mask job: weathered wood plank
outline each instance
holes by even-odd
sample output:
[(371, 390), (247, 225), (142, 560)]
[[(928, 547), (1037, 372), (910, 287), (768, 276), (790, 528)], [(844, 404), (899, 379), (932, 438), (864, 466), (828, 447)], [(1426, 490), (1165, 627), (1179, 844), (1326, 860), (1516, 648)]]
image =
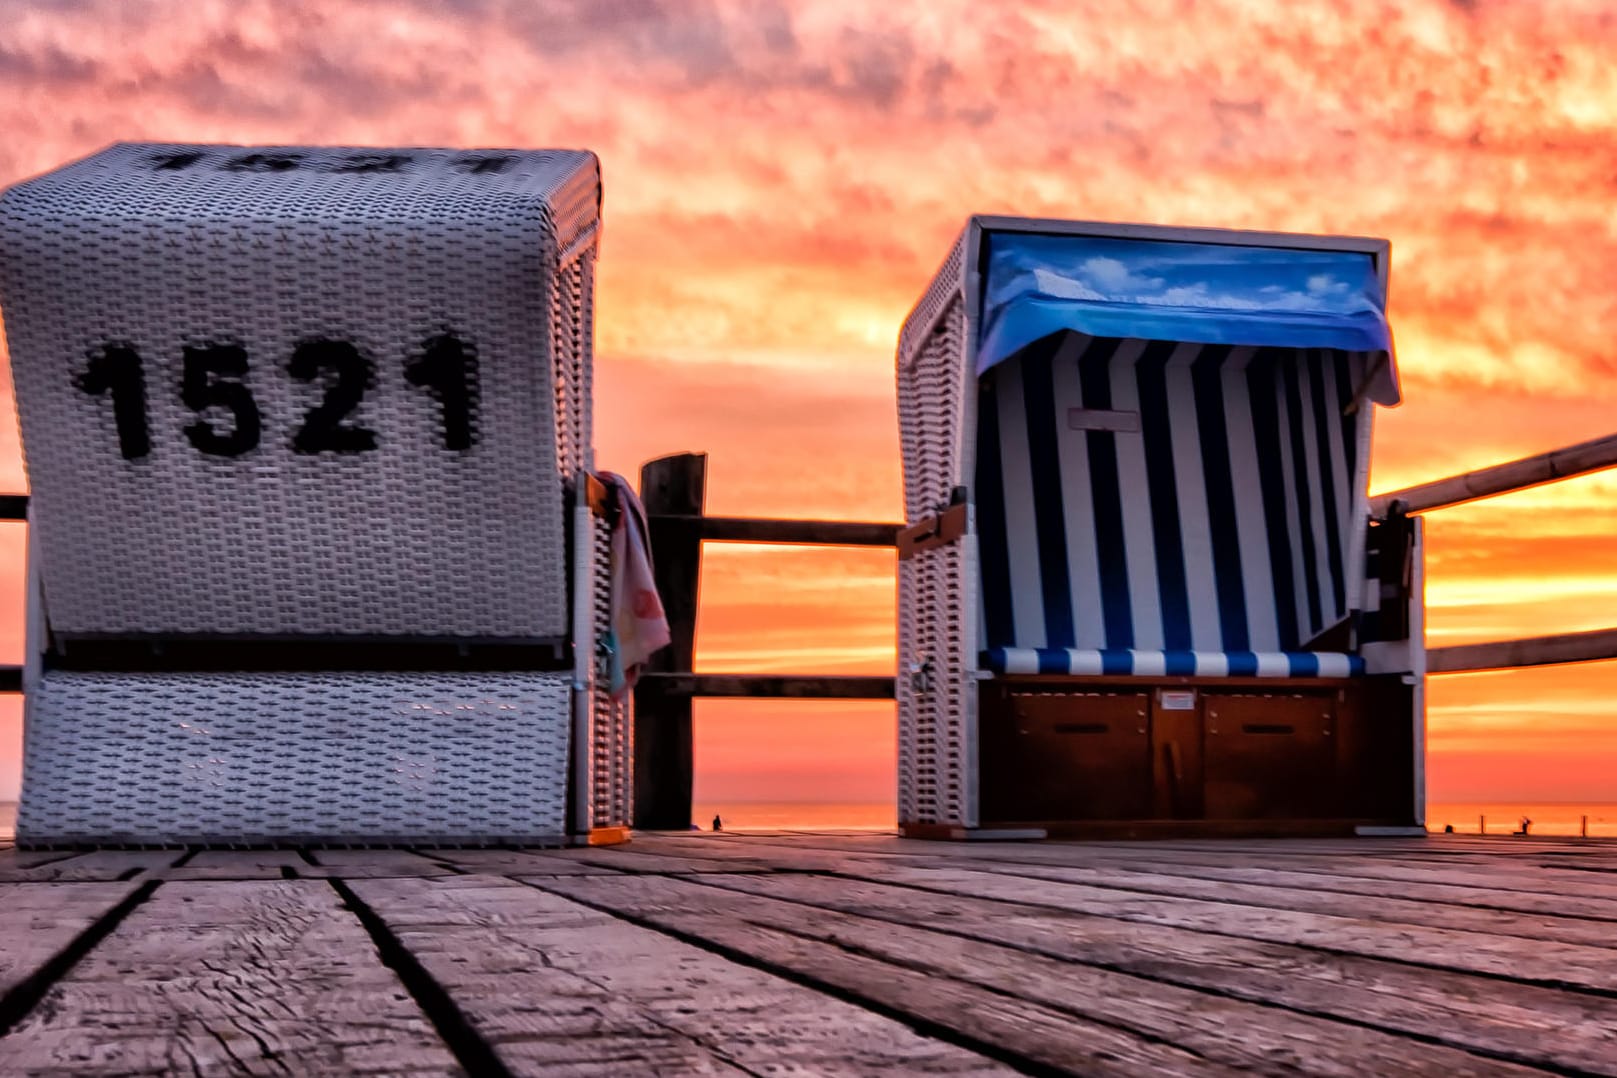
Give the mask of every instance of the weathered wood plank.
[(538, 859), (546, 864), (561, 863), (590, 866), (622, 872), (671, 873), (758, 871), (771, 871), (771, 861), (754, 857), (716, 858), (645, 852), (636, 848), (637, 842), (626, 846), (593, 848), (541, 853)]
[(1542, 983), (1617, 992), (1617, 964), (1608, 948), (1536, 940), (1504, 939), (1479, 933), (1404, 925), (1387, 925), (1372, 920), (1126, 892), (1047, 879), (1035, 884), (1023, 876), (1040, 870), (1025, 865), (1018, 876), (970, 870), (893, 866), (880, 869), (878, 880), (1080, 912), (1136, 923), (1158, 924), (1255, 940), (1297, 945)]
[(1020, 1066), (1101, 1075), (1230, 1073), (1229, 1068), (1153, 1040), (1083, 1020), (1067, 1012), (899, 966), (832, 942), (823, 942), (746, 920), (685, 914), (664, 909), (655, 899), (644, 901), (645, 888), (675, 882), (666, 878), (625, 876), (546, 879), (536, 885), (631, 913), (636, 919), (751, 960), (867, 1006), (905, 1015), (926, 1029), (946, 1029)]
[(106, 850), (85, 853), (49, 861), (31, 868), (0, 869), (0, 881), (25, 882), (85, 882), (125, 880), (143, 876), (149, 871), (161, 869), (173, 864), (181, 855), (178, 851), (144, 850)]
[(136, 883), (86, 883), (70, 884), (50, 882), (18, 883), (0, 883), (0, 998), (4, 997), (72, 943), (82, 933), (125, 900), (139, 887)]
[(327, 878), (350, 879), (396, 877), (438, 877), (453, 874), (455, 870), (416, 851), (384, 849), (317, 849), (306, 852), (314, 864), (305, 863), (294, 867), (298, 878)]
[[(983, 843), (961, 844), (924, 843), (894, 839), (892, 843), (907, 842), (905, 846), (872, 844), (861, 848), (866, 852), (885, 851), (902, 860), (986, 867), (995, 863), (1048, 865), (1125, 864), (1138, 860), (1219, 866), (1266, 864), (1295, 871), (1379, 879), (1397, 879), (1528, 891), (1542, 895), (1579, 894), (1594, 897), (1614, 897), (1613, 881), (1601, 873), (1543, 864), (1522, 852), (1449, 853), (1438, 851), (1390, 851), (1375, 845), (1357, 845), (1368, 840), (1344, 839), (1337, 845), (1303, 849), (1281, 845), (1234, 845), (1227, 850), (1206, 842), (1195, 845), (1102, 843)], [(791, 839), (773, 840), (789, 851)], [(930, 855), (916, 847), (932, 847)]]
[(556, 851), (491, 849), (434, 849), (421, 852), (422, 856), (435, 862), (463, 872), (492, 875), (547, 873), (558, 874), (592, 874), (614, 871), (606, 867), (560, 858), (548, 858), (544, 855)]
[[(447, 887), (429, 881), (383, 880), (355, 882), (353, 889), (456, 1001), (472, 1025), (507, 1065), (522, 1073), (625, 1074), (793, 1073), (806, 1074), (999, 1074), (1003, 1068), (958, 1047), (919, 1035), (902, 1024), (534, 888), (501, 879), (461, 877)], [(608, 877), (543, 877), (546, 884)]]
[(77, 855), (74, 851), (50, 850), (20, 850), (13, 847), (0, 851), (0, 872), (6, 872), (37, 867), (51, 863), (66, 860)]
[(1068, 866), (1007, 866), (1000, 871), (1032, 880), (1050, 880), (1103, 888), (1118, 892), (1186, 898), (1273, 910), (1326, 914), (1341, 917), (1370, 920), (1385, 925), (1425, 926), (1481, 933), (1498, 938), (1535, 939), (1604, 947), (1617, 935), (1614, 925), (1572, 917), (1500, 911), (1445, 903), (1287, 887), (1272, 880), (1260, 884), (1154, 873), (1143, 870)]
[(730, 832), (692, 832), (689, 838), (670, 835), (638, 835), (628, 849), (637, 854), (695, 863), (710, 871), (717, 862), (728, 871), (809, 871), (816, 872), (855, 871), (867, 856), (856, 851), (841, 851), (808, 845), (783, 847), (752, 843), (745, 840), (726, 841), (724, 836), (735, 834)]
[(1222, 880), (1241, 884), (1400, 899), (1440, 906), (1457, 906), (1531, 914), (1542, 914), (1588, 922), (1617, 922), (1617, 900), (1570, 895), (1551, 895), (1478, 886), (1463, 886), (1407, 880), (1396, 881), (1320, 872), (1307, 872), (1258, 866), (1196, 865), (1133, 861), (1107, 863), (1121, 872), (1141, 872), (1201, 880)]
[(191, 881), (270, 880), (292, 878), (308, 864), (297, 851), (285, 849), (263, 849), (259, 850), (200, 850), (178, 865), (161, 871), (163, 878), (172, 881)]
[[(828, 916), (823, 909), (751, 894), (727, 893), (695, 881), (663, 878), (593, 879), (547, 882), (558, 890), (604, 904), (621, 905), (654, 923), (729, 945), (742, 931), (762, 929), (836, 948), (863, 963), (874, 957), (895, 969), (867, 989), (878, 990), (904, 976), (918, 975), (957, 991), (968, 985), (986, 990), (1004, 1011), (1020, 1000), (1032, 1013), (1044, 1009), (1067, 1014), (1076, 1028), (1089, 1023), (1178, 1047), (1213, 1064), (1253, 1073), (1339, 1075), (1350, 1078), (1369, 1073), (1450, 1075), (1536, 1073), (1454, 1049), (1424, 1045), (1398, 1036), (932, 930), (850, 915)], [(1055, 1066), (1083, 1068), (1092, 1061), (1076, 1056), (1043, 1060)], [(789, 962), (801, 951), (801, 943), (782, 957)], [(1006, 1047), (1022, 1050), (1019, 1040)]]
[(835, 914), (853, 914), (899, 925), (918, 925), (961, 937), (1009, 946), (1034, 954), (1129, 973), (1154, 980), (1358, 1024), (1526, 1064), (1541, 1063), (1580, 1073), (1617, 1074), (1617, 999), (1413, 966), (1401, 962), (1316, 951), (1306, 947), (1268, 943), (1151, 924), (1122, 922), (1076, 912), (856, 880), (777, 874), (767, 876), (699, 877), (704, 886), (785, 899)]
[[(1552, 897), (1567, 894), (1606, 899), (1617, 897), (1612, 881), (1596, 873), (1497, 858), (1484, 862), (1414, 860), (1380, 857), (1297, 857), (1271, 858), (1263, 862), (1295, 872), (1425, 884), (1430, 883), (1514, 891)], [(1187, 864), (1228, 865), (1254, 862), (1259, 858), (1243, 860), (1194, 853), (1181, 855), (1176, 859)], [(1035, 855), (1022, 854), (1015, 857), (1014, 863), (1049, 864), (1064, 863), (1064, 859), (1041, 860)], [(1097, 855), (1094, 860), (1114, 864), (1105, 853)], [(1013, 864), (1010, 857), (990, 859)]]
[(106, 1074), (230, 1073), (456, 1073), (458, 1064), (394, 974), (382, 964), (367, 934), (324, 881), (165, 883), (55, 986), (3, 1042), (8, 1069), (21, 1073), (65, 1071)]

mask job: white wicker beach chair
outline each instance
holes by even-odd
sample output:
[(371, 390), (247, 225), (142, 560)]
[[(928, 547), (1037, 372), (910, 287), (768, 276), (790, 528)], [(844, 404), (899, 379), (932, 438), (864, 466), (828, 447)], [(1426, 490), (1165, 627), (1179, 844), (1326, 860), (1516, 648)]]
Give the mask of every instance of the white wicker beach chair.
[(18, 833), (22, 844), (329, 843), (549, 843), (621, 837), (629, 819), (629, 716), (595, 687), (597, 627), (605, 623), (606, 495), (591, 479), (591, 297), (600, 222), (599, 166), (593, 153), (122, 144), (10, 189), (0, 200), (0, 292), (32, 496), (24, 774)]
[(1422, 820), (1423, 668), (1418, 520), (1370, 520), (1367, 492), (1373, 405), (1399, 401), (1384, 311), (1389, 245), (1377, 240), (982, 217), (972, 218), (902, 331), (897, 358), (908, 528), (900, 538), (899, 637), (900, 823), (907, 834), (934, 837), (1045, 833), (1262, 832), (1413, 826)]

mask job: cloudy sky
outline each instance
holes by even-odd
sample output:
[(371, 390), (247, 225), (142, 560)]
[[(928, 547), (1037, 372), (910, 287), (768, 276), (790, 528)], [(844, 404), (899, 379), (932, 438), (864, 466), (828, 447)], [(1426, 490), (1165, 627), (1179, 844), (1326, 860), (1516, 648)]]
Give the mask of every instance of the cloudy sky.
[[(1383, 489), (1612, 432), (1617, 417), (1617, 18), (1605, 2), (1154, 0), (890, 0), (682, 0), (0, 0), (0, 186), (118, 139), (593, 148), (604, 159), (606, 226), (596, 311), (600, 461), (622, 471), (670, 450), (707, 450), (712, 512), (894, 519), (900, 503), (891, 367), (896, 328), (971, 211), (1380, 235), (1393, 241), (1392, 312), (1407, 403), (1379, 421), (1374, 482)], [(1429, 519), (1430, 640), (1438, 644), (1617, 623), (1617, 479), (1608, 474), (1448, 512)], [(1598, 665), (1439, 679), (1431, 690), (1432, 795), (1441, 798), (1617, 798), (1617, 668)], [(886, 671), (893, 663), (891, 554), (710, 547), (697, 661), (708, 670)], [(726, 703), (699, 713), (699, 797), (890, 797), (893, 783), (891, 707)], [(16, 707), (0, 720), (0, 799), (15, 785)], [(23, 483), (9, 418), (0, 451), (0, 481)], [(0, 559), (20, 567), (21, 535), (0, 531)], [(0, 573), (0, 602), (19, 605), (16, 570)]]

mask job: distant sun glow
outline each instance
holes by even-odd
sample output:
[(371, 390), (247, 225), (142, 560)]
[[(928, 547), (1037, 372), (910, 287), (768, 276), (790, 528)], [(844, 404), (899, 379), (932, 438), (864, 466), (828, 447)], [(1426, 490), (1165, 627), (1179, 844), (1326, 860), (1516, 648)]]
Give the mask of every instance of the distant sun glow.
[[(896, 520), (901, 504), (892, 368), (895, 334), (969, 212), (1384, 235), (1392, 241), (1391, 310), (1406, 403), (1379, 416), (1373, 483), (1382, 490), (1612, 432), (1617, 404), (1617, 22), (1606, 3), (1410, 0), (1339, 3), (910, 0), (874, 5), (846, 0), (360, 0), (335, 6), (302, 0), (4, 2), (0, 26), (0, 186), (121, 139), (591, 148), (604, 161), (605, 227), (596, 306), (598, 463), (619, 472), (673, 450), (708, 451), (712, 513)], [(1617, 479), (1608, 473), (1430, 517), (1428, 637), (1446, 643), (1600, 627), (1617, 622)], [(1434, 679), (1430, 695), (1431, 795), (1436, 799), (1617, 799), (1617, 664)], [(895, 663), (892, 553), (709, 547), (696, 661), (702, 670), (878, 673)], [(721, 703), (699, 710), (698, 799), (877, 800), (894, 793), (892, 705)], [(0, 526), (0, 600), (10, 609), (4, 659), (20, 655), (22, 528)], [(15, 699), (0, 708), (0, 800), (16, 796), (19, 719)], [(0, 484), (24, 484), (14, 428), (0, 429)]]

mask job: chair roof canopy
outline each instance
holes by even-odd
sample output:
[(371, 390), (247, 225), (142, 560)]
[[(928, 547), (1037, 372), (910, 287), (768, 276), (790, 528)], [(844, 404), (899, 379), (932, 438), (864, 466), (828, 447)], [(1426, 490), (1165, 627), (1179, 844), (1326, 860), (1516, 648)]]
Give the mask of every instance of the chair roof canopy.
[(1385, 313), (1388, 242), (1376, 239), (982, 217), (972, 221), (980, 238), (974, 261), (981, 287), (975, 371), (980, 375), (1035, 341), (1066, 329), (1094, 336), (1287, 349), (1332, 349), (1376, 355), (1363, 395), (1382, 405), (1395, 405), (1400, 398), (1391, 336)]

